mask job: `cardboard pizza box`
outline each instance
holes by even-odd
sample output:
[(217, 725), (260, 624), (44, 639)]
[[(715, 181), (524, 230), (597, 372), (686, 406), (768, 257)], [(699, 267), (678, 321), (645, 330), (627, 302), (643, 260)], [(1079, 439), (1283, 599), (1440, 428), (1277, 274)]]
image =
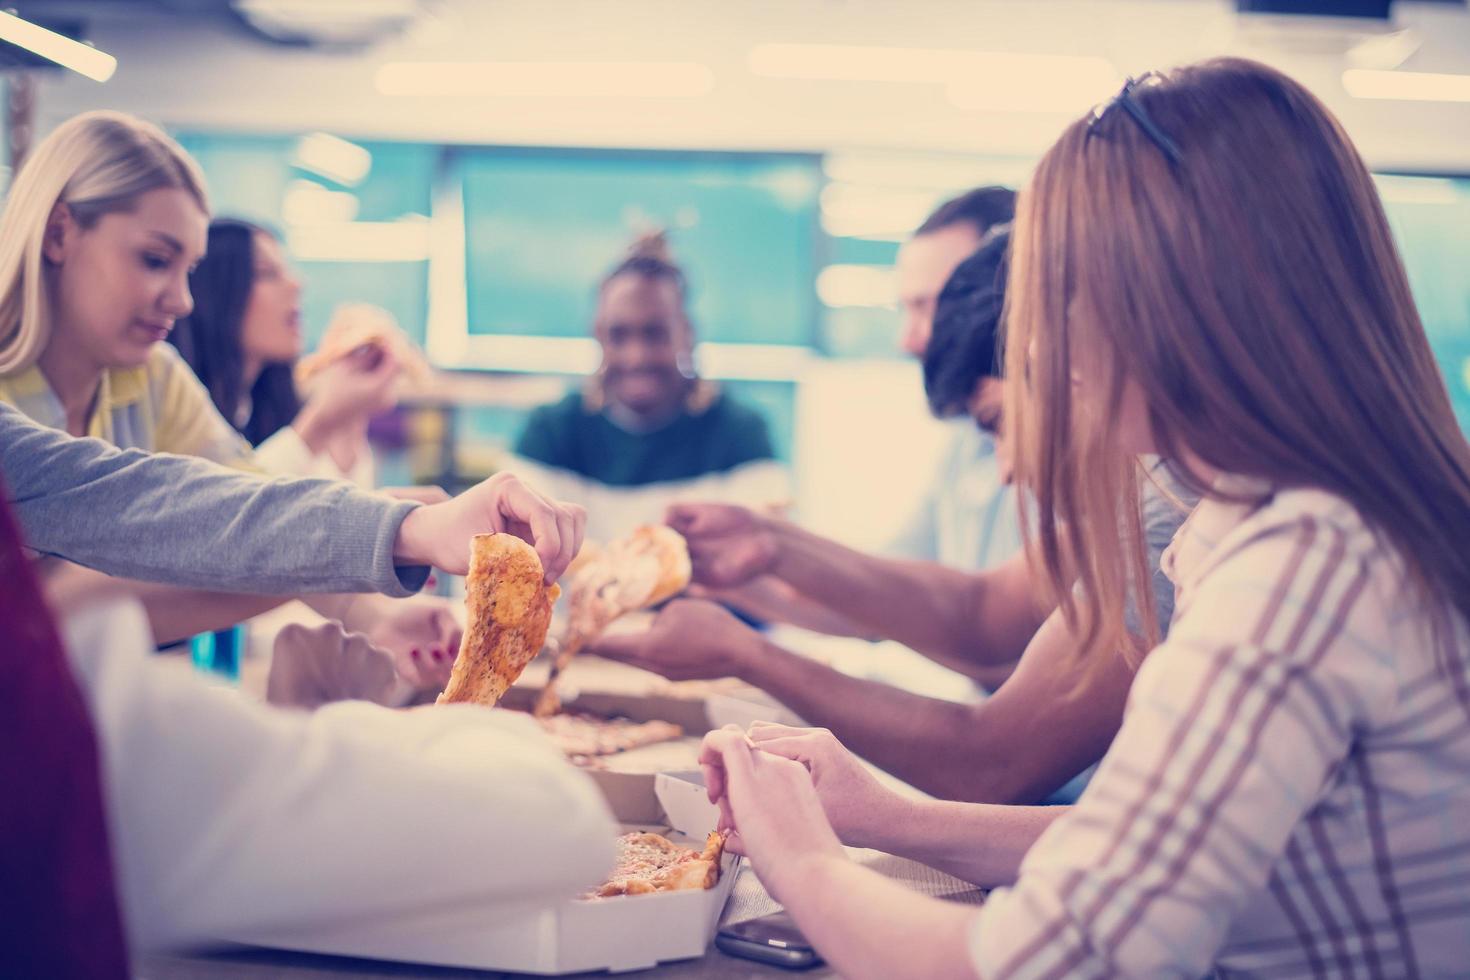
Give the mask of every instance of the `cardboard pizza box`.
[[(710, 730), (735, 721), (743, 727), (756, 718), (799, 725), (801, 721), (758, 689), (731, 679), (708, 682), (672, 683), (647, 671), (592, 656), (577, 657), (563, 675), (560, 689), (566, 712), (586, 713), (604, 719), (625, 718), (635, 722), (665, 721), (681, 726), (686, 737), (601, 757), (586, 769), (607, 800), (616, 819), (627, 824), (657, 824), (664, 814), (655, 791), (656, 776), (661, 772), (696, 770), (700, 738)], [(546, 680), (549, 664), (535, 661), (499, 702), (504, 709), (528, 711), (533, 707)]]
[(622, 752), (599, 758), (599, 767), (586, 770), (606, 799), (615, 818), (624, 824), (657, 824), (663, 820), (667, 812), (663, 794), (669, 792), (665, 775), (692, 771), (697, 773), (701, 738), (686, 737)]
[[(422, 915), (344, 924), (305, 935), (226, 937), (233, 942), (311, 952), (436, 965), (554, 975), (603, 970), (625, 972), (651, 968), (662, 962), (702, 957), (708, 949), (740, 870), (740, 858), (726, 853), (718, 885), (708, 890), (669, 892), (602, 899), (574, 899), (498, 909), (492, 918), (464, 910), (443, 909)], [(625, 827), (663, 832), (672, 840), (699, 849), (718, 821), (718, 809), (706, 799), (701, 773), (662, 774), (655, 780), (661, 820), (655, 827)]]
[[(635, 721), (663, 720), (680, 725), (689, 735), (701, 735), (713, 728), (706, 705), (716, 697), (759, 698), (764, 696), (756, 689), (734, 679), (707, 681), (671, 682), (648, 671), (584, 654), (574, 659), (560, 678), (559, 691), (566, 710), (585, 712), (602, 717), (625, 717)], [(500, 702), (505, 707), (529, 711), (545, 685), (550, 666), (548, 658), (540, 658), (530, 664)]]
[[(711, 729), (705, 701), (658, 694), (642, 694), (574, 689), (566, 692), (571, 697), (562, 705), (565, 711), (591, 714), (601, 718), (627, 718), (635, 722), (664, 721), (679, 725), (688, 735), (701, 736)], [(515, 710), (531, 710), (542, 688), (527, 686), (515, 686), (502, 697), (500, 705)]]
[(670, 827), (694, 839), (701, 840), (712, 830), (717, 829), (720, 814), (718, 806), (709, 801), (703, 772), (697, 769), (687, 771), (660, 773), (656, 778), (656, 795)]

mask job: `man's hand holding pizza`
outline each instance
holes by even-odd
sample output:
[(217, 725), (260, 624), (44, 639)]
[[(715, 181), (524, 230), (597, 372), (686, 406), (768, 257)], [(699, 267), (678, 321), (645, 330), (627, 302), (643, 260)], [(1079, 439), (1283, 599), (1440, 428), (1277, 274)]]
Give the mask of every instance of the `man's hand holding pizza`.
[(736, 505), (713, 503), (684, 503), (671, 506), (666, 515), (667, 524), (681, 534), (687, 543), (692, 563), (694, 583), (709, 589), (727, 589), (744, 585), (772, 571), (779, 556), (780, 540), (777, 522), (750, 509)]
[(608, 635), (589, 648), (590, 653), (650, 670), (672, 680), (707, 679), (731, 676), (746, 678), (766, 649), (766, 639), (723, 607), (705, 600), (681, 599), (668, 603), (646, 632)]

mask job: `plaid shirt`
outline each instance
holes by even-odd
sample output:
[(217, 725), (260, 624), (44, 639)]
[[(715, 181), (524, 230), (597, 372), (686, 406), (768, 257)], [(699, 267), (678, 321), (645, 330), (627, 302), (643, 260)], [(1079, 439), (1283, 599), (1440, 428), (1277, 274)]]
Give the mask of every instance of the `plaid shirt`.
[[(1015, 887), (996, 890), (973, 922), (970, 952), (980, 978), (1147, 976), (1389, 977), (1466, 976), (1470, 967), (1470, 632), (1459, 615), (1443, 615), (1445, 646), (1437, 646), (1394, 553), (1373, 537), (1351, 505), (1319, 491), (1295, 490), (1269, 495), (1255, 507), (1206, 500), (1191, 515), (1163, 560), (1176, 589), (1176, 614), (1166, 642), (1150, 654), (1136, 677), (1122, 729), (1078, 805), (1049, 829), (1026, 856)], [(1437, 653), (1454, 666), (1440, 670)]]

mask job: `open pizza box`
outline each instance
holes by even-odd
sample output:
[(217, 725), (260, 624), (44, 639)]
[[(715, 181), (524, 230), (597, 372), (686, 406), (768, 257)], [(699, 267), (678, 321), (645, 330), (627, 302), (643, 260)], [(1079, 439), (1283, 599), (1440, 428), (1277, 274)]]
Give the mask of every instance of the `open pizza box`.
[[(656, 824), (664, 812), (656, 791), (656, 777), (661, 774), (696, 769), (703, 734), (731, 724), (744, 730), (754, 721), (769, 721), (804, 728), (806, 722), (762, 691), (753, 689), (730, 694), (712, 694), (702, 701), (681, 701), (667, 697), (611, 692), (582, 692), (566, 707), (570, 711), (589, 714), (604, 719), (625, 718), (634, 722), (665, 721), (680, 725), (685, 736), (596, 757), (586, 770), (601, 791), (615, 817), (623, 823)], [(504, 707), (528, 711), (535, 698), (535, 691), (512, 689), (502, 701)]]
[[(699, 736), (720, 725), (711, 723), (708, 705), (720, 697), (759, 698), (765, 697), (759, 690), (736, 680), (670, 682), (651, 672), (591, 655), (582, 655), (573, 660), (562, 676), (559, 688), (564, 710), (582, 712), (605, 718), (624, 717), (637, 722), (658, 720), (678, 724), (688, 735)], [(500, 701), (501, 706), (521, 710), (529, 710), (545, 686), (550, 666), (546, 659), (539, 658), (529, 665)]]
[[(605, 719), (627, 719), (634, 722), (666, 721), (680, 726), (685, 736), (597, 757), (585, 770), (602, 792), (617, 820), (628, 824), (655, 825), (663, 819), (664, 810), (655, 790), (658, 774), (696, 769), (701, 738), (705, 733), (735, 720), (743, 725), (756, 718), (794, 723), (799, 720), (758, 690), (733, 680), (673, 684), (648, 672), (588, 655), (575, 659), (563, 677), (561, 689), (565, 711)], [(546, 664), (533, 663), (501, 700), (501, 708), (530, 711), (545, 684)]]
[[(586, 770), (605, 798), (615, 818), (626, 825), (655, 825), (673, 817), (668, 808), (668, 796), (681, 781), (687, 786), (690, 779), (699, 780), (697, 769), (701, 739), (688, 737), (629, 750), (601, 758), (599, 767)], [(681, 824), (671, 823), (677, 829)]]
[[(600, 718), (626, 718), (635, 722), (664, 721), (679, 725), (689, 736), (701, 736), (711, 729), (705, 701), (663, 694), (589, 690), (571, 688), (565, 692), (564, 711), (592, 714)], [(503, 707), (518, 710), (530, 710), (541, 692), (541, 687), (517, 686), (511, 688), (500, 702)]]
[[(740, 858), (726, 852), (719, 881), (712, 889), (677, 891), (599, 899), (569, 899), (533, 906), (506, 908), (487, 922), (482, 914), (437, 909), (432, 915), (350, 923), (309, 935), (229, 937), (232, 941), (292, 950), (437, 965), (553, 975), (603, 970), (625, 972), (651, 968), (662, 962), (702, 957), (707, 951), (739, 872)], [(708, 801), (700, 771), (660, 774), (655, 782), (661, 820), (654, 826), (628, 826), (624, 829), (649, 829), (664, 833), (672, 841), (698, 849), (718, 821), (718, 809)]]

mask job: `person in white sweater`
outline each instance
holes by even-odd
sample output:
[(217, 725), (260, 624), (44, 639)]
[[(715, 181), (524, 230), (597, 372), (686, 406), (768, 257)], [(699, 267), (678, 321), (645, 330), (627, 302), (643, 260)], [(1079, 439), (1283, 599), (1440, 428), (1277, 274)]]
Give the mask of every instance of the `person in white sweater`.
[(136, 604), (112, 602), (85, 609), (62, 625), (69, 661), (90, 709), (101, 752), (103, 794), (122, 916), (133, 952), (232, 938), (309, 937), (316, 928), (405, 914), (459, 916), (479, 910), (491, 921), (499, 907), (574, 896), (611, 867), (617, 828), (592, 780), (571, 766), (526, 716), (468, 706), (433, 706), (401, 712), (362, 702), (341, 702), (310, 713), (268, 708), (150, 657), (147, 621)]
[[(420, 588), (430, 565), (462, 575), (474, 533), (513, 532), (535, 546), (550, 580), (560, 575), (580, 547), (586, 516), (501, 474), (451, 501), (426, 506), (367, 494), (332, 480), (264, 480), (195, 458), (112, 448), (101, 440), (72, 438), (0, 404), (0, 564), (9, 587), (0, 594), (0, 653), (7, 662), (0, 761), (9, 792), (0, 798), (0, 909), (14, 930), (0, 946), (0, 974), (7, 976), (126, 976), (122, 925), (134, 952), (228, 937), (310, 936), (316, 929), (393, 916), (493, 915), (506, 905), (553, 901), (593, 883), (612, 863), (615, 825), (589, 779), (568, 765), (530, 724), (465, 705), (396, 712), (358, 703), (307, 714), (255, 705), (149, 655), (148, 620), (120, 583), (110, 594), (41, 594), (20, 544), (115, 574), (196, 587), (209, 583), (241, 591), (377, 591), (402, 596)], [(64, 616), (65, 664), (47, 607)]]

